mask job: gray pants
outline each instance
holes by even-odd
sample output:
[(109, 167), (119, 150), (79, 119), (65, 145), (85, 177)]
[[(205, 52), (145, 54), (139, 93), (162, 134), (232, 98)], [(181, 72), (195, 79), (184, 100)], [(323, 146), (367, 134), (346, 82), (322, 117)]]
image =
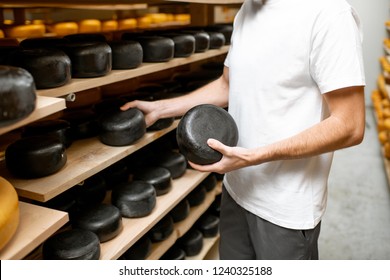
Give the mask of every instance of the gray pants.
[(281, 227), (271, 223), (251, 213), (244, 209), (235, 202), (223, 187), (221, 204), (220, 221), (220, 242), (219, 251), (221, 260), (243, 260), (247, 259), (268, 260), (303, 260), (318, 259), (318, 239), (320, 231), (320, 223), (314, 229), (306, 230), (294, 230)]

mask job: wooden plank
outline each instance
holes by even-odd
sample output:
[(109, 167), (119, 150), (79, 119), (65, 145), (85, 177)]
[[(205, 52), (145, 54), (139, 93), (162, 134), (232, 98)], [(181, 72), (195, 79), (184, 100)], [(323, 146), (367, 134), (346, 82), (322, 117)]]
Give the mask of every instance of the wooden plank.
[(96, 78), (77, 79), (73, 79), (68, 83), (61, 87), (50, 89), (38, 90), (37, 93), (42, 96), (47, 96), (56, 97), (63, 96), (80, 91), (117, 82), (141, 76), (187, 64), (199, 61), (221, 55), (226, 54), (230, 46), (224, 46), (217, 50), (209, 50), (203, 53), (196, 53), (186, 58), (175, 58), (167, 62), (161, 63), (144, 63), (137, 68), (128, 70), (113, 70), (105, 76)]
[(100, 259), (108, 260), (111, 259), (117, 259), (140, 238), (144, 235), (176, 205), (200, 183), (204, 179), (208, 176), (209, 173), (202, 173), (191, 169), (187, 169), (185, 174), (181, 177), (173, 180), (173, 186), (169, 193), (157, 197), (157, 201), (156, 206), (152, 212), (152, 213), (145, 217), (141, 218), (123, 218), (123, 230), (118, 236), (111, 240), (101, 244), (101, 255)]
[(54, 210), (26, 203), (20, 201), (19, 205), (20, 209), (20, 221), (19, 226), (15, 235), (7, 245), (0, 252), (0, 260), (16, 260), (24, 258), (28, 254), (58, 230), (69, 221), (68, 214), (65, 212)]
[(0, 165), (0, 174), (10, 182), (15, 188), (20, 197), (26, 198), (38, 201), (45, 202), (58, 195), (116, 162), (125, 157), (138, 150), (176, 128), (179, 121), (177, 119), (170, 127), (159, 131), (146, 133), (139, 141), (131, 145), (119, 147), (108, 146), (100, 142), (96, 137), (92, 138), (75, 141), (67, 150), (67, 161), (64, 167), (59, 171), (52, 175), (36, 179), (27, 180), (14, 177), (7, 169), (3, 161)]
[(25, 125), (45, 117), (62, 110), (66, 108), (66, 103), (64, 99), (51, 97), (37, 96), (36, 107), (34, 111), (27, 117), (11, 125), (4, 127), (0, 128), (0, 135), (21, 127)]

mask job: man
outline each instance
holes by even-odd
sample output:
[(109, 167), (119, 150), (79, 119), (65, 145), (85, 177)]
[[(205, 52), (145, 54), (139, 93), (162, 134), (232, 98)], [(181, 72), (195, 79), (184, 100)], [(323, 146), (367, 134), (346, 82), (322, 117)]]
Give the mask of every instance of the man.
[(228, 108), (239, 128), (239, 141), (236, 147), (228, 147), (213, 139), (208, 139), (208, 145), (223, 154), (223, 158), (215, 164), (202, 166), (190, 163), (196, 170), (225, 173), (221, 209), (220, 234), (220, 259), (318, 259), (318, 242), (321, 220), (325, 212), (327, 197), (327, 182), (333, 155), (333, 151), (359, 144), (363, 140), (365, 124), (364, 89), (365, 81), (362, 56), (360, 25), (357, 15), (349, 4), (344, 0), (245, 0), (235, 19), (231, 46), (226, 59), (223, 75), (215, 81), (187, 95), (178, 98), (153, 102), (134, 101), (123, 106), (123, 110), (135, 106), (144, 112), (148, 126), (160, 118), (182, 115), (196, 104), (209, 103)]

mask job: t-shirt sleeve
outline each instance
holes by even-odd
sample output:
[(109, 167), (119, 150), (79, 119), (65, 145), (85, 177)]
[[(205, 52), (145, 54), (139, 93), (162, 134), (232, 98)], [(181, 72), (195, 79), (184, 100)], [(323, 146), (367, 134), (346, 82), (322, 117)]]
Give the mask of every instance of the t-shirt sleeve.
[(310, 56), (310, 68), (311, 74), (322, 94), (341, 88), (353, 86), (365, 86), (365, 79), (362, 49), (362, 35), (360, 21), (356, 12), (351, 7), (331, 16), (320, 15), (313, 28), (312, 45)]

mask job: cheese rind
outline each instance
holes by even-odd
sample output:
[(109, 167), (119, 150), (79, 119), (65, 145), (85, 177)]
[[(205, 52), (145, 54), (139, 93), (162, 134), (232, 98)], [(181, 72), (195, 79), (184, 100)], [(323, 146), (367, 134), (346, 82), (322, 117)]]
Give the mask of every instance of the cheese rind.
[(20, 218), (20, 214), (18, 196), (13, 186), (4, 178), (0, 176), (0, 251), (10, 241), (16, 232), (19, 224)]

